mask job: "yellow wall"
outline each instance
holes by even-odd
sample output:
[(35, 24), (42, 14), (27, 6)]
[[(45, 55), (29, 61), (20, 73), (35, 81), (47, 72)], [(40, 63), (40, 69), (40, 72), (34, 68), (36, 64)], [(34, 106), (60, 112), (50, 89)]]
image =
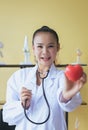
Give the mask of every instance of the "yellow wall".
[[(23, 46), (24, 38), (25, 35), (28, 35), (29, 41), (29, 45), (31, 48), (31, 41), (34, 30), (43, 25), (47, 25), (53, 28), (59, 33), (61, 46), (60, 57), (60, 62), (63, 63), (69, 63), (74, 62), (76, 57), (76, 53), (75, 52), (77, 48), (80, 48), (83, 53), (82, 57), (81, 58), (83, 62), (84, 63), (88, 63), (87, 58), (88, 60), (88, 53), (87, 49), (88, 45), (88, 40), (87, 36), (88, 32), (88, 1), (86, 0), (43, 0), (36, 0), (38, 1), (30, 0), (0, 0), (0, 41), (4, 42), (4, 47), (3, 51), (4, 55), (4, 59), (0, 57), (0, 60), (6, 63), (7, 64), (13, 63), (17, 63), (19, 64), (22, 60), (23, 62), (23, 54), (22, 50)], [(34, 61), (31, 58), (32, 62)], [(31, 56), (32, 58), (32, 53)]]
[[(87, 130), (88, 128), (87, 129), (88, 123), (88, 105), (80, 105), (82, 106), (78, 107), (75, 111), (70, 113), (69, 116), (68, 123), (68, 127), (69, 129), (67, 130)], [(78, 122), (79, 124), (78, 129), (75, 129), (75, 124), (77, 124)], [(76, 125), (76, 126), (77, 126), (78, 125)]]
[[(43, 0), (4, 0), (0, 0), (0, 41), (4, 42), (4, 47), (2, 51), (4, 56), (2, 59), (0, 56), (0, 61), (5, 63), (8, 64), (20, 64), (24, 59), (23, 50), (22, 52), (24, 41), (24, 36), (27, 35), (28, 37), (29, 44), (31, 56), (31, 62), (34, 63), (34, 60), (31, 48), (31, 45), (32, 35), (35, 30), (43, 25), (47, 25), (55, 29), (58, 33), (60, 38), (61, 48), (58, 58), (59, 62), (62, 64), (71, 63), (76, 61), (76, 49), (79, 48), (82, 52), (81, 60), (83, 64), (84, 63), (88, 64), (88, 36), (88, 0)], [(15, 69), (2, 69), (2, 67), (0, 71), (1, 75), (0, 82), (1, 82), (0, 91), (0, 100), (5, 100), (5, 96), (6, 84), (7, 80), (11, 74), (11, 73), (15, 71)], [(88, 90), (87, 83), (84, 88), (83, 88), (81, 92), (84, 100), (88, 103)], [(88, 68), (84, 66), (84, 70), (88, 73)]]

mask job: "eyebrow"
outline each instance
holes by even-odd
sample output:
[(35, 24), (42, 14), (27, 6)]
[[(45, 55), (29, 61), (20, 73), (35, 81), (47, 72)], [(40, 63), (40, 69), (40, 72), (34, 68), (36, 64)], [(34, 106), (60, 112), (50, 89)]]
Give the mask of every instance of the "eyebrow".
[[(54, 45), (56, 43), (48, 43), (48, 45)], [(44, 45), (44, 43), (36, 43), (40, 45)]]

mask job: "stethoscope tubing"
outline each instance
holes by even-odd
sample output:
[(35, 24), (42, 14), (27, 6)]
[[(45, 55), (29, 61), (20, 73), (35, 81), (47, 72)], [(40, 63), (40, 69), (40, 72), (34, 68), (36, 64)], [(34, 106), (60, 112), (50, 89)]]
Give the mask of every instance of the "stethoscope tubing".
[(27, 120), (34, 124), (39, 125), (46, 123), (49, 119), (50, 115), (50, 106), (48, 102), (48, 99), (47, 99), (44, 87), (44, 79), (47, 78), (47, 77), (49, 73), (49, 71), (48, 71), (46, 76), (43, 78), (39, 77), (42, 79), (42, 85), (43, 95), (48, 108), (48, 114), (45, 120), (41, 122), (36, 122), (30, 119), (27, 114), (26, 111), (25, 107), (26, 109), (26, 100), (25, 102), (24, 113)]

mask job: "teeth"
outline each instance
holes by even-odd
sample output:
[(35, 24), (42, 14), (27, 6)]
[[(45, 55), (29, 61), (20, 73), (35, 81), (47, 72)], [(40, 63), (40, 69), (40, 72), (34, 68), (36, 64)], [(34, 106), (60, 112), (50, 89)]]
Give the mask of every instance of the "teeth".
[(44, 59), (50, 59), (48, 58), (41, 58)]

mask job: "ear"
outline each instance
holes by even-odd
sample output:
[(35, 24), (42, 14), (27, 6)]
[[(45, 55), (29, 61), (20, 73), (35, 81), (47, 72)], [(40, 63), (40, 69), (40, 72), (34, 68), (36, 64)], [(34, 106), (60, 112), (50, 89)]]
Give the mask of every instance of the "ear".
[(60, 49), (60, 43), (58, 43), (57, 46), (57, 53)]
[(32, 47), (34, 55), (35, 55), (35, 46), (33, 44)]
[(32, 48), (34, 52), (34, 45), (32, 45)]

